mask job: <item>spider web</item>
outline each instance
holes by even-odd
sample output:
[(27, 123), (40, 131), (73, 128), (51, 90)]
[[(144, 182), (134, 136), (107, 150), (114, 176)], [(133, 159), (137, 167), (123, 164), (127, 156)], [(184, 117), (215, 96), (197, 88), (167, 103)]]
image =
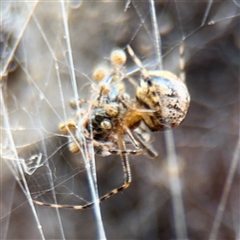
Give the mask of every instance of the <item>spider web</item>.
[[(239, 5), (238, 1), (216, 2), (177, 2), (145, 1), (107, 2), (103, 1), (37, 2), (1, 2), (1, 99), (1, 231), (1, 239), (101, 239), (105, 238), (134, 239), (239, 239), (239, 233), (239, 147), (239, 68), (240, 58)], [(59, 132), (58, 125), (74, 117), (75, 111), (69, 107), (69, 101), (80, 98), (90, 100), (96, 93), (96, 86), (91, 79), (94, 68), (100, 64), (109, 66), (109, 56), (112, 50), (118, 47), (125, 49), (129, 43), (148, 70), (161, 66), (179, 75), (179, 44), (185, 40), (186, 81), (191, 95), (191, 104), (188, 115), (180, 127), (167, 133), (153, 133), (151, 141), (159, 153), (158, 160), (152, 161), (144, 155), (133, 157), (129, 156), (133, 177), (132, 185), (121, 194), (115, 196), (90, 210), (81, 211), (58, 209), (34, 205), (31, 199), (48, 203), (75, 205), (85, 204), (121, 185), (123, 176), (119, 156), (101, 157), (90, 154), (93, 150), (92, 145), (83, 139), (85, 147), (80, 155), (74, 155), (68, 151), (68, 138)], [(126, 81), (127, 90), (134, 98), (134, 88)], [(127, 65), (127, 71), (135, 70), (133, 62), (129, 59)], [(156, 37), (161, 33), (161, 40)], [(95, 186), (96, 181), (98, 185), (98, 192)]]

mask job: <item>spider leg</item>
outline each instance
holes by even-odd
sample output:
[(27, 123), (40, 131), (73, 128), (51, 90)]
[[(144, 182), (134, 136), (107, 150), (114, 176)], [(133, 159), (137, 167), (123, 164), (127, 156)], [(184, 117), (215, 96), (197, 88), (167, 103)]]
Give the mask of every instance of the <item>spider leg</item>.
[(142, 154), (142, 149), (133, 150), (129, 149), (131, 150), (127, 149), (126, 150), (114, 149), (110, 149), (108, 150), (111, 154), (118, 155), (125, 154), (138, 155)]
[(184, 82), (186, 81), (185, 68), (185, 61), (184, 57), (185, 51), (185, 46), (184, 41), (182, 41), (179, 46), (179, 63), (180, 75), (180, 79)]
[(156, 150), (152, 148), (150, 144), (149, 145), (146, 141), (145, 142), (142, 138), (140, 134), (136, 133), (132, 132), (134, 133), (132, 133), (137, 140), (141, 146), (148, 154), (151, 158), (156, 159), (158, 157), (158, 153), (155, 151)]
[(136, 149), (140, 149), (141, 148), (137, 140), (136, 139), (136, 138), (133, 132), (127, 127), (125, 127), (125, 131), (129, 137), (132, 143)]
[(142, 73), (145, 78), (147, 78), (149, 75), (147, 71), (142, 64), (140, 60), (135, 54), (131, 47), (130, 46), (129, 44), (127, 47), (127, 49), (129, 54), (132, 58), (136, 65), (140, 68)]
[(133, 134), (129, 128), (125, 127), (124, 128), (126, 133), (130, 139), (132, 144), (133, 144), (136, 149), (135, 150), (127, 149), (121, 150), (123, 149), (109, 149), (108, 151), (112, 154), (118, 154), (116, 155), (127, 154), (138, 155), (142, 154), (142, 149), (141, 147), (136, 140), (135, 136)]
[(113, 195), (114, 195), (127, 188), (128, 188), (131, 183), (132, 179), (131, 172), (131, 170), (127, 153), (125, 152), (126, 150), (125, 142), (123, 140), (121, 136), (118, 136), (118, 145), (121, 152), (121, 158), (123, 170), (124, 176), (124, 180), (123, 184), (119, 187), (106, 194), (102, 197), (100, 198), (100, 202), (109, 198)]
[[(116, 135), (111, 135), (111, 141), (106, 141), (104, 142), (98, 141), (94, 139), (90, 139), (89, 136), (85, 135), (85, 138), (91, 140), (95, 149), (97, 149), (97, 154), (102, 156), (106, 156), (114, 154), (115, 155), (129, 154), (134, 155), (138, 155), (142, 154), (142, 149), (138, 142), (136, 141), (135, 137), (132, 132), (129, 128), (125, 127), (125, 132), (129, 137), (131, 141), (131, 142), (136, 149), (126, 149), (126, 147), (123, 148), (125, 149), (121, 149), (119, 143), (119, 137), (114, 136)], [(125, 141), (123, 140), (122, 140), (123, 142)], [(74, 144), (74, 143), (75, 142), (71, 143)], [(109, 138), (110, 140), (110, 135)], [(109, 154), (106, 153), (108, 152)]]
[[(130, 163), (129, 165), (128, 155), (125, 153), (126, 149), (125, 143), (122, 138), (123, 137), (118, 136), (118, 144), (119, 148), (121, 151), (121, 158), (124, 176), (124, 180), (123, 184), (119, 187), (114, 189), (108, 193), (104, 195), (98, 199), (98, 203), (99, 203), (122, 191), (127, 188), (128, 188), (131, 183), (132, 179), (131, 172)], [(33, 199), (32, 201), (36, 204), (43, 206), (46, 206), (54, 208), (65, 209), (70, 209), (79, 210), (88, 209), (94, 206), (94, 202), (88, 203), (84, 205), (65, 205), (51, 204), (38, 201)]]

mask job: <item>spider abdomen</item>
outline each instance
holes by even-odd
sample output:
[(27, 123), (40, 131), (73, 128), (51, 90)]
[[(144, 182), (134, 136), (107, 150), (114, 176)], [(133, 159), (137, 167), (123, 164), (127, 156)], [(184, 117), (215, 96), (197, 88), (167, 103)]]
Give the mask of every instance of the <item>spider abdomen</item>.
[(143, 121), (144, 121), (151, 131), (162, 131), (168, 129), (173, 128), (177, 126), (182, 122), (186, 115), (188, 110), (190, 100), (190, 96), (187, 88), (184, 82), (179, 78), (173, 74), (167, 71), (148, 71), (149, 76), (145, 77), (141, 80), (140, 85), (137, 89), (136, 96), (137, 101), (140, 107), (144, 108), (148, 110), (153, 110), (142, 114)]

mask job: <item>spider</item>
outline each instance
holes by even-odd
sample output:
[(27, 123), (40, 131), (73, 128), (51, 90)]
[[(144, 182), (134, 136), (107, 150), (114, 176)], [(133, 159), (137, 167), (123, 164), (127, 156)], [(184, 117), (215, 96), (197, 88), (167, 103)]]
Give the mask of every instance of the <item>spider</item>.
[[(140, 70), (141, 74), (139, 86), (136, 87), (136, 96), (134, 100), (131, 99), (122, 86), (122, 81), (125, 77), (123, 65), (127, 62), (124, 51), (115, 52), (111, 56), (111, 61), (114, 70), (108, 76), (104, 71), (100, 70), (94, 73), (94, 80), (100, 82), (99, 92), (96, 103), (92, 104), (92, 110), (85, 123), (85, 137), (90, 139), (90, 131), (92, 131), (93, 139), (91, 139), (96, 153), (103, 156), (117, 154), (121, 156), (124, 175), (124, 181), (122, 185), (99, 198), (99, 203), (109, 198), (113, 195), (129, 187), (131, 180), (131, 171), (128, 158), (128, 154), (139, 155), (145, 150), (152, 158), (156, 158), (158, 155), (147, 142), (143, 135), (145, 129), (139, 124), (143, 124), (151, 131), (162, 131), (176, 127), (182, 122), (186, 115), (188, 110), (190, 99), (189, 93), (185, 83), (185, 79), (184, 74), (182, 80), (171, 72), (158, 70), (152, 71), (146, 70), (139, 59), (135, 54), (132, 48), (128, 44), (127, 51)], [(72, 140), (69, 144), (69, 148), (71, 152), (76, 153), (80, 152), (80, 144), (77, 137), (77, 126), (76, 121), (70, 121), (59, 126), (62, 133), (71, 135)], [(69, 205), (48, 204), (33, 200), (37, 204), (57, 208), (84, 209), (91, 208), (94, 203), (88, 203), (85, 205), (77, 205), (73, 206)], [(126, 148), (126, 144), (129, 140), (135, 148), (134, 150)], [(183, 56), (183, 47), (182, 43), (180, 46), (180, 56)], [(183, 70), (184, 65), (181, 59), (181, 70)]]

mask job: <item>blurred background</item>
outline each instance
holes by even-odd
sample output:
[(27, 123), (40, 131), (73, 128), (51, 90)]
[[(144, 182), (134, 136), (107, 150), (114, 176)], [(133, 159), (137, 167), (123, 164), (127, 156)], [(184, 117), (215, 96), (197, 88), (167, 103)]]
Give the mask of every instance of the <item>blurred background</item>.
[[(1, 31), (1, 170), (1, 239), (40, 239), (44, 237), (48, 239), (97, 239), (99, 225), (92, 210), (62, 210), (36, 205), (30, 206), (26, 196), (30, 193), (33, 199), (48, 203), (54, 203), (53, 194), (59, 204), (79, 205), (91, 200), (84, 162), (81, 155), (74, 155), (69, 152), (67, 145), (68, 139), (60, 134), (58, 127), (60, 123), (75, 117), (75, 111), (68, 105), (77, 93), (81, 99), (91, 99), (90, 95), (95, 93), (92, 81), (92, 73), (98, 65), (110, 66), (109, 59), (111, 51), (117, 48), (125, 49), (130, 44), (147, 69), (154, 69), (156, 62), (156, 45), (149, 1), (95, 1), (41, 2), (6, 2), (1, 5), (2, 16)], [(189, 2), (155, 1), (155, 7), (158, 29), (162, 42), (161, 48), (164, 68), (179, 75), (179, 44), (185, 40), (186, 81), (191, 97), (191, 102), (188, 114), (183, 123), (173, 131), (175, 149), (177, 156), (183, 201), (187, 235), (191, 239), (239, 239), (240, 234), (239, 225), (239, 118), (240, 10), (238, 1)], [(175, 216), (173, 205), (176, 196), (171, 195), (169, 176), (176, 173), (168, 168), (166, 146), (164, 133), (151, 133), (151, 142), (160, 155), (154, 161), (146, 155), (136, 156), (129, 156), (133, 181), (129, 188), (105, 201), (100, 205), (103, 223), (107, 238), (112, 239), (176, 239)], [(120, 156), (96, 157), (99, 194), (102, 195), (121, 185), (123, 178)], [(134, 64), (128, 55), (126, 72), (134, 68)], [(127, 92), (134, 98), (134, 88), (126, 81)], [(40, 222), (43, 235), (41, 236), (36, 219)], [(217, 212), (220, 204), (222, 211)]]

